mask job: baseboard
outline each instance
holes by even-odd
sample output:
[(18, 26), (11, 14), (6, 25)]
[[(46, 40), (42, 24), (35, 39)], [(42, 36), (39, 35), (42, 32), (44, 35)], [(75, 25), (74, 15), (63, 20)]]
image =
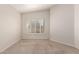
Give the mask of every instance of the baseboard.
[(39, 39), (41, 38), (37, 39), (32, 39), (28, 38), (30, 39), (24, 38), (21, 39), (24, 40), (47, 40), (49, 38), (45, 38)]
[(70, 44), (66, 44), (63, 42), (57, 41), (54, 39), (55, 40), (51, 39), (49, 40), (54, 41), (65, 45), (70, 46), (76, 48), (75, 46)]
[(17, 40), (13, 42), (7, 46), (3, 47), (0, 51), (0, 53), (1, 53), (11, 46), (19, 41), (21, 39)]
[(77, 47), (75, 43), (75, 48), (79, 49), (79, 47), (78, 45)]
[(22, 37), (22, 39), (48, 39), (49, 38), (48, 35), (44, 34), (25, 34), (27, 35), (23, 34)]

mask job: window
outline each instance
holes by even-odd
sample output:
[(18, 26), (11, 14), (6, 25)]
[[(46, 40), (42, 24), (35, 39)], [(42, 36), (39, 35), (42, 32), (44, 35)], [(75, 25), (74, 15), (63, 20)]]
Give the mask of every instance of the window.
[(44, 31), (44, 20), (42, 19), (33, 19), (33, 21), (32, 19), (28, 25), (27, 23), (27, 28), (29, 33), (43, 33)]

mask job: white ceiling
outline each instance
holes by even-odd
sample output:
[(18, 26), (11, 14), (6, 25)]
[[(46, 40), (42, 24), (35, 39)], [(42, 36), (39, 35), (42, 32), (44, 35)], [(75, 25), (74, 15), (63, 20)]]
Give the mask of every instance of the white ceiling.
[(41, 10), (48, 9), (54, 5), (52, 4), (12, 4), (11, 6), (15, 8), (16, 8), (16, 10), (22, 13), (27, 12), (29, 12)]

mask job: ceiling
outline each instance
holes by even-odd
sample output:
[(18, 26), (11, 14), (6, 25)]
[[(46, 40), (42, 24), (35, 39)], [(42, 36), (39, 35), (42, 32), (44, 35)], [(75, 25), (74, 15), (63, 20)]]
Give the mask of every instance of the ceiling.
[(54, 5), (52, 4), (12, 4), (11, 6), (13, 7), (18, 11), (22, 13), (26, 12), (30, 12), (35, 11), (48, 9)]

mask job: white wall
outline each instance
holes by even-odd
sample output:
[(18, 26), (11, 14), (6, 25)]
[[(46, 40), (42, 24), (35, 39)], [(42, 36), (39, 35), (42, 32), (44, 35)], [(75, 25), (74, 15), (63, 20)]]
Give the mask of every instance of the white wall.
[(0, 5), (0, 52), (4, 51), (4, 50), (13, 44), (17, 41), (20, 40), (20, 15), (15, 9), (8, 5)]
[[(50, 16), (49, 12), (50, 14), (49, 10), (42, 10), (44, 11), (39, 11), (27, 13), (22, 14), (22, 39), (48, 39), (49, 37), (49, 24)], [(41, 19), (42, 17), (45, 21), (45, 32), (40, 34), (28, 33), (26, 27), (26, 23), (27, 23), (33, 19)]]
[(75, 24), (75, 30), (74, 28), (75, 32), (74, 30), (75, 34), (75, 47), (79, 49), (79, 5), (76, 5), (74, 6), (75, 10), (75, 16), (74, 14), (75, 18), (74, 22)]
[(67, 45), (74, 46), (74, 6), (72, 5), (67, 5), (61, 4), (63, 5), (57, 5), (51, 8), (50, 11), (50, 38), (51, 40), (59, 42)]

